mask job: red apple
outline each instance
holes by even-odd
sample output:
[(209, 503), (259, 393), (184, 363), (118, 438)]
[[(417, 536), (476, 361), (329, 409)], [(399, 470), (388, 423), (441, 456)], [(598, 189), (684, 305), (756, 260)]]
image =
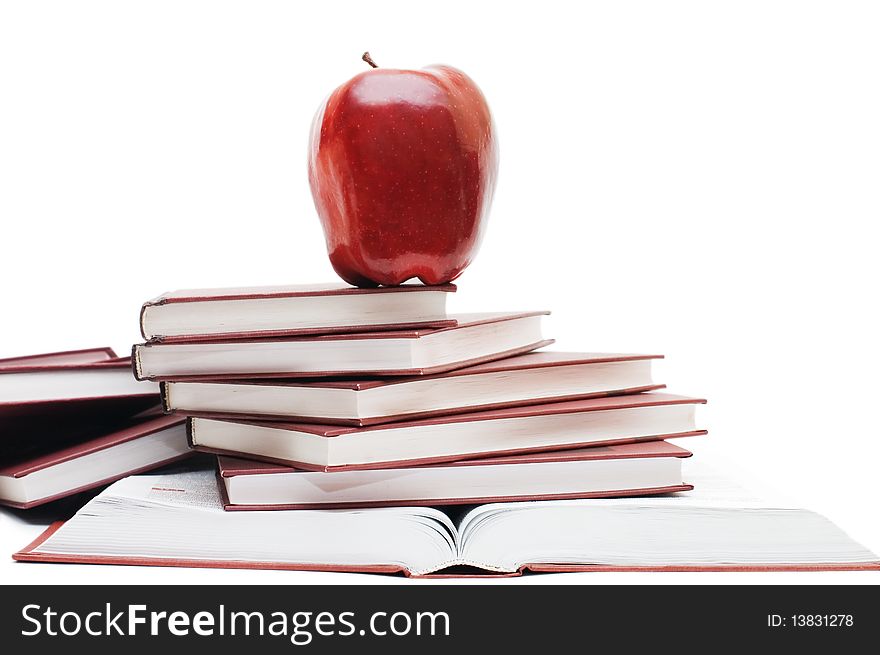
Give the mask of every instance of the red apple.
[(357, 286), (397, 285), (415, 276), (427, 284), (441, 284), (455, 279), (470, 264), (479, 246), (492, 199), (497, 173), (497, 141), (490, 111), (482, 92), (466, 74), (450, 66), (433, 66), (420, 70), (378, 69), (365, 52), (364, 58), (373, 68), (358, 75), (336, 89), (319, 108), (312, 127), (309, 156), (309, 180), (316, 207), (321, 220), (331, 263), (342, 279)]

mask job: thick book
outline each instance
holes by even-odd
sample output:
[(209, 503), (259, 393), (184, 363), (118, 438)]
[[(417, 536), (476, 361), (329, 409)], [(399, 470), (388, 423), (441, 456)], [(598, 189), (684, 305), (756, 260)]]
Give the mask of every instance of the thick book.
[(388, 422), (514, 406), (638, 392), (663, 388), (652, 381), (651, 367), (655, 355), (606, 354), (540, 351), (434, 375), (410, 378), (311, 380), (267, 380), (166, 382), (161, 385), (165, 411), (198, 416), (266, 418), (332, 424), (363, 426)]
[(54, 524), (29, 546), (12, 556), (19, 561), (102, 564), (395, 573), (416, 576), (455, 574), (517, 575), (525, 571), (639, 571), (880, 570), (879, 558), (820, 515), (799, 508), (742, 497), (714, 479), (694, 477), (695, 491), (655, 497), (484, 504), (471, 509), (420, 507), (332, 510), (225, 512), (213, 470), (168, 475), (127, 477), (103, 491), (67, 522)]
[(305, 471), (223, 456), (217, 458), (226, 510), (269, 510), (338, 509), (362, 507), (422, 506), (539, 500), (648, 495), (690, 490), (691, 486), (682, 481), (681, 459), (692, 456), (689, 451), (664, 441), (659, 441), (463, 461), (409, 468), (372, 469), (329, 473)]
[(325, 284), (238, 288), (182, 290), (164, 294), (144, 304), (141, 309), (140, 322), (142, 335), (146, 340), (181, 341), (231, 339), (312, 334), (358, 332), (421, 327), (452, 326), (455, 322), (446, 315), (446, 298), (456, 287), (450, 284), (438, 286), (410, 285), (364, 289), (341, 284)]
[(0, 467), (0, 504), (26, 509), (104, 485), (126, 476), (150, 470), (190, 455), (183, 418), (162, 415), (131, 419), (126, 425), (118, 426), (110, 432), (93, 434), (89, 437), (82, 435), (78, 442), (60, 449), (36, 449)]
[(696, 427), (695, 408), (705, 400), (658, 393), (644, 393), (635, 395), (597, 398), (494, 410), (360, 428), (277, 422), (228, 420), (193, 417), (189, 420), (191, 444), (198, 450), (272, 462), (313, 471), (330, 471), (410, 466), (475, 458), (658, 440), (706, 433)]
[(268, 338), (248, 340), (175, 343), (149, 342), (133, 347), (135, 372), (138, 379), (174, 380), (189, 379), (218, 379), (363, 375), (423, 375), (451, 370), (528, 352), (552, 343), (542, 337), (541, 318), (546, 312), (496, 313), (459, 315), (455, 318), (457, 325), (448, 328), (329, 335), (280, 339)]
[(94, 349), (35, 355), (0, 360), (0, 429), (3, 433), (24, 427), (28, 421), (46, 422), (50, 417), (67, 421), (90, 420), (99, 414), (105, 418), (116, 416), (130, 416), (159, 403), (159, 389), (156, 383), (136, 380), (132, 374), (130, 357), (119, 357), (109, 348)]

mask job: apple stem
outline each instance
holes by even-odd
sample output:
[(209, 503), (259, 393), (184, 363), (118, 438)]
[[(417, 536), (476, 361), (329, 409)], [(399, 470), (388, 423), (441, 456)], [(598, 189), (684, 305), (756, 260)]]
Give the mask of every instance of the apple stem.
[(378, 68), (377, 64), (374, 62), (369, 52), (364, 52), (362, 56), (362, 60), (369, 64), (372, 68)]

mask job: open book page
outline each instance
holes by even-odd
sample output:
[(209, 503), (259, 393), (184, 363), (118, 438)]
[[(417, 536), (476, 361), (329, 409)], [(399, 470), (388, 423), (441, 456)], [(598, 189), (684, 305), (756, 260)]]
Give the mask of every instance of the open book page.
[(496, 572), (513, 572), (530, 563), (651, 567), (696, 567), (809, 565), (875, 563), (878, 558), (820, 515), (777, 502), (762, 500), (706, 469), (692, 469), (687, 478), (696, 485), (696, 491), (658, 497), (502, 503), (469, 508), (450, 508), (445, 513), (433, 508), (410, 507), (378, 509), (224, 512), (213, 469), (149, 476), (133, 476), (113, 484), (32, 551), (51, 561), (162, 564), (169, 561), (190, 566), (247, 566), (286, 568), (314, 567), (331, 570), (404, 570), (423, 575), (463, 563)]
[(718, 468), (704, 462), (694, 462), (686, 459), (683, 463), (683, 479), (695, 488), (691, 491), (653, 497), (614, 499), (614, 503), (623, 505), (654, 506), (665, 506), (680, 505), (694, 507), (792, 509), (801, 509), (797, 503), (766, 484), (744, 475), (737, 475), (736, 481), (720, 472)]
[[(555, 501), (546, 507), (601, 507), (636, 507), (655, 508), (659, 507), (704, 508), (799, 509), (797, 504), (751, 479), (747, 486), (721, 475), (715, 468), (702, 464), (695, 466), (690, 461), (684, 461), (683, 479), (694, 486), (694, 490), (656, 496), (589, 499)], [(465, 533), (486, 514), (502, 511), (513, 511), (521, 509), (537, 509), (541, 506), (539, 502), (489, 504), (476, 507), (457, 521), (460, 533)]]
[(455, 527), (447, 516), (434, 508), (383, 508), (359, 510), (332, 510), (224, 512), (213, 469), (164, 475), (130, 477), (111, 485), (34, 550), (40, 553), (83, 557), (106, 557), (125, 563), (126, 559), (205, 562), (305, 565), (332, 569), (383, 566), (422, 572), (456, 563)]
[(99, 496), (110, 496), (120, 499), (128, 499), (166, 505), (172, 505), (194, 510), (223, 511), (223, 504), (214, 471), (208, 469), (157, 475), (138, 475), (125, 478), (117, 482), (103, 491)]
[(878, 558), (821, 515), (799, 508), (784, 499), (762, 497), (700, 465), (685, 473), (685, 480), (695, 485), (695, 491), (652, 497), (499, 504), (484, 505), (471, 510), (459, 523), (459, 557), (475, 566), (490, 562), (510, 572), (528, 564), (573, 564), (647, 567), (678, 566), (684, 567), (765, 566), (875, 563)]

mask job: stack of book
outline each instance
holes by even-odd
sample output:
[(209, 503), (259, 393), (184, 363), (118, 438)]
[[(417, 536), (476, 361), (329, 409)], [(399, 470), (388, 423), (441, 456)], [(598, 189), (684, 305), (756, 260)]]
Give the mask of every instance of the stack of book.
[(228, 509), (297, 509), (459, 504), (498, 501), (652, 494), (684, 490), (679, 461), (690, 453), (661, 440), (703, 433), (694, 424), (694, 406), (704, 401), (653, 392), (650, 355), (532, 352), (552, 342), (542, 336), (542, 312), (447, 315), (444, 302), (454, 287), (413, 286), (367, 290), (341, 286), (178, 292), (145, 304), (141, 315), (146, 343), (134, 348), (135, 371), (140, 379), (161, 381), (166, 412), (188, 416), (189, 436), (194, 450), (217, 454)]
[(128, 475), (149, 470), (188, 456), (184, 422), (180, 417), (164, 416), (159, 405), (159, 389), (155, 383), (136, 381), (131, 374), (130, 357), (117, 357), (110, 347), (80, 350), (34, 355), (0, 360), (0, 504), (26, 509), (104, 485)]
[(338, 285), (295, 287), (182, 291), (165, 295), (142, 306), (141, 327), (146, 342), (133, 348), (133, 367), (138, 380), (160, 382), (164, 408), (172, 419), (185, 416), (190, 448), (217, 456), (214, 469), (153, 476), (132, 476), (109, 487), (66, 524), (54, 526), (15, 558), (36, 561), (401, 572), (412, 576), (480, 571), (511, 575), (525, 571), (735, 568), (872, 568), (877, 558), (816, 514), (784, 507), (755, 505), (714, 479), (684, 480), (681, 462), (692, 453), (665, 440), (706, 434), (696, 425), (695, 410), (704, 400), (663, 393), (651, 376), (656, 356), (542, 351), (551, 342), (542, 332), (543, 311), (448, 315), (445, 303), (454, 286), (359, 289)]

